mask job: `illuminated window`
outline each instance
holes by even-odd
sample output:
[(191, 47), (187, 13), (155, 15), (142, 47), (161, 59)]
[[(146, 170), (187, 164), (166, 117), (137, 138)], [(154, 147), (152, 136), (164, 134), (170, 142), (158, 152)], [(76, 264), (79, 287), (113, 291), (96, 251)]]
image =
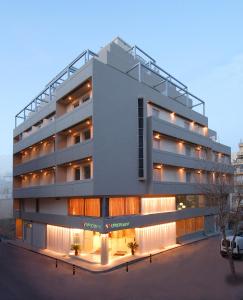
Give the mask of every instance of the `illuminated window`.
[(135, 214), (139, 214), (140, 212), (140, 201), (138, 197), (118, 197), (116, 198), (109, 198), (109, 216), (129, 215)]
[(22, 239), (23, 237), (23, 223), (22, 219), (16, 219), (16, 238), (18, 239)]
[(83, 198), (79, 198), (77, 199), (69, 199), (68, 211), (69, 215), (84, 215), (84, 200)]
[(181, 236), (195, 232), (204, 230), (204, 217), (201, 216), (201, 217), (192, 218), (176, 221), (176, 233), (177, 237)]
[(100, 199), (98, 198), (73, 198), (68, 200), (68, 211), (69, 215), (89, 216), (94, 217), (99, 217), (100, 215)]

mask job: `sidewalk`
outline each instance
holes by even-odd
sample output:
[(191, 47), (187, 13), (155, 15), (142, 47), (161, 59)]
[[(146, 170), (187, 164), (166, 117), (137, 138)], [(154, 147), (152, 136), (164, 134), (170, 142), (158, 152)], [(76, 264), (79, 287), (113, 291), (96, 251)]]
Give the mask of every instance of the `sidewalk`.
[(204, 239), (208, 239), (210, 236), (204, 236), (201, 238), (185, 241), (181, 244), (176, 244), (172, 246), (145, 254), (144, 255), (136, 254), (132, 257), (131, 255), (122, 257), (112, 261), (106, 265), (102, 265), (98, 263), (94, 263), (88, 262), (84, 260), (55, 252), (47, 249), (41, 250), (26, 244), (22, 241), (16, 240), (6, 240), (5, 242), (13, 246), (20, 247), (25, 249), (29, 251), (35, 252), (40, 254), (51, 258), (68, 264), (73, 265), (83, 270), (88, 271), (92, 273), (102, 273), (111, 271), (119, 268), (126, 267), (127, 263), (129, 265), (137, 262), (143, 260), (150, 258), (150, 255), (153, 256), (179, 247), (199, 241)]

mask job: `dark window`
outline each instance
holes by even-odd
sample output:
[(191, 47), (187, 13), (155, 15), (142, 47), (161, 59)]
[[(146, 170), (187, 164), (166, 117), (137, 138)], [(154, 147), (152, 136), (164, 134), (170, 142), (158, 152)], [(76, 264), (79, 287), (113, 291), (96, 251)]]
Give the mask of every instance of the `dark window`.
[(144, 177), (144, 160), (143, 162), (144, 156), (144, 151), (143, 147), (144, 143), (143, 144), (144, 130), (144, 107), (143, 98), (139, 98), (138, 101), (138, 146), (139, 144), (138, 151), (138, 175), (141, 179), (142, 178)]
[(75, 144), (80, 143), (80, 135), (76, 135), (74, 138), (74, 142)]
[(191, 182), (191, 172), (190, 171), (186, 171), (186, 182), (189, 183)]
[(79, 101), (78, 101), (74, 103), (73, 106), (75, 108), (79, 106)]
[(75, 175), (74, 173), (75, 180), (80, 180), (80, 168), (76, 168), (74, 169)]
[(85, 95), (82, 100), (83, 103), (89, 100), (90, 99), (90, 95), (88, 94), (89, 95)]
[(85, 140), (89, 140), (91, 137), (91, 133), (90, 129), (86, 129), (88, 130), (83, 131), (83, 139)]
[(91, 166), (90, 165), (87, 165), (83, 166), (83, 178), (86, 179), (90, 179), (91, 177)]

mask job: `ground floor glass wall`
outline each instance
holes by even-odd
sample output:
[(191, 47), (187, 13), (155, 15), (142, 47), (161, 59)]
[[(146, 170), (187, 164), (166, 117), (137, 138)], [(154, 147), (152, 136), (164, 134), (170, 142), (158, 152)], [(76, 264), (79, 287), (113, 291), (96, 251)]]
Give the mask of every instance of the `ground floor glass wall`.
[(138, 251), (140, 253), (147, 253), (171, 246), (176, 244), (176, 225), (175, 221), (170, 223), (162, 224), (140, 228), (136, 228), (136, 240), (139, 246)]

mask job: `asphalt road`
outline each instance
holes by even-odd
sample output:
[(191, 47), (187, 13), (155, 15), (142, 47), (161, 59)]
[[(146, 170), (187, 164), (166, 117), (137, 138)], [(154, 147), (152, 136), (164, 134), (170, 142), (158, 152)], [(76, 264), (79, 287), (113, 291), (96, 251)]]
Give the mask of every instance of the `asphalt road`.
[[(239, 300), (243, 299), (243, 284), (236, 286), (232, 286), (226, 283), (225, 278), (229, 271), (228, 262), (219, 255), (219, 242), (217, 237), (172, 250), (154, 257), (151, 265), (148, 260), (136, 263), (130, 267), (128, 274), (124, 268), (112, 272), (100, 274), (93, 274), (78, 269), (73, 277), (72, 272), (72, 267), (61, 263), (56, 270), (54, 260), (4, 243), (0, 243), (0, 300), (23, 300), (56, 299), (60, 300), (65, 299), (105, 300), (140, 299), (191, 300)], [(237, 271), (243, 275), (243, 260), (235, 262)]]

